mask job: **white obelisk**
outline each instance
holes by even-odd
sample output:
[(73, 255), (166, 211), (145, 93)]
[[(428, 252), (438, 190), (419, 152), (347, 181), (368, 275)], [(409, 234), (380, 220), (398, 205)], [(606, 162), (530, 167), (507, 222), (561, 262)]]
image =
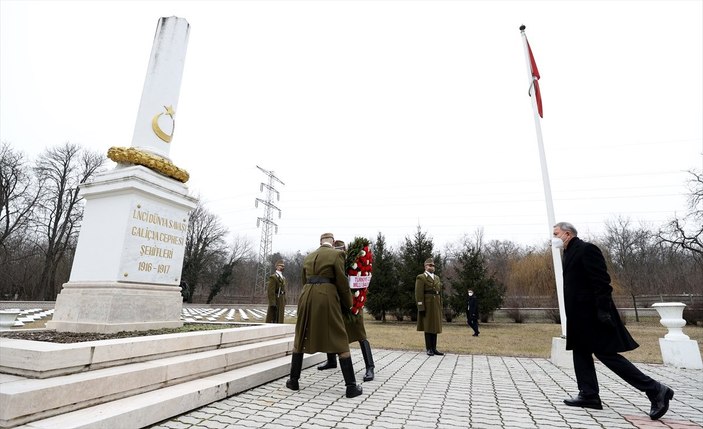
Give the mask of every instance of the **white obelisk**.
[(186, 172), (172, 164), (169, 158), (170, 146), (175, 131), (175, 118), (189, 32), (189, 25), (184, 18), (171, 17), (159, 19), (137, 118), (132, 144), (130, 148), (112, 147), (107, 154), (119, 166), (82, 185), (80, 190), (86, 201), (86, 206), (70, 278), (57, 297), (53, 319), (46, 326), (61, 331), (110, 333), (128, 330), (141, 330), (183, 326), (180, 317), (182, 305), (180, 282), (189, 213), (196, 205), (196, 200), (188, 194)]
[(155, 36), (132, 141), (132, 147), (169, 159), (170, 141), (174, 131), (175, 120), (186, 51), (189, 32), (189, 24), (184, 18), (170, 17), (159, 20)]

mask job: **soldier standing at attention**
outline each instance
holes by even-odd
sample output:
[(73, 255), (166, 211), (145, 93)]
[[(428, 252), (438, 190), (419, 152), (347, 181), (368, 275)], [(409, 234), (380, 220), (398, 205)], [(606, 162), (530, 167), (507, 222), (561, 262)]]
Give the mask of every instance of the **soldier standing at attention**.
[(437, 351), (437, 334), (442, 333), (442, 323), (441, 318), (442, 312), (441, 285), (440, 278), (434, 274), (435, 268), (434, 262), (432, 258), (428, 258), (424, 263), (425, 272), (416, 277), (415, 289), (415, 293), (418, 310), (417, 331), (424, 331), (425, 338), (426, 350), (428, 356), (441, 355), (445, 354)]
[(267, 289), (268, 303), (268, 308), (265, 323), (284, 323), (284, 314), (286, 301), (285, 296), (286, 279), (283, 275), (284, 267), (284, 260), (278, 260), (275, 264), (276, 271), (271, 275), (269, 276)]
[[(347, 333), (349, 344), (358, 340), (364, 361), (366, 370), (362, 381), (373, 381), (375, 366), (370, 346), (364, 326), (363, 312), (357, 317), (353, 318), (345, 317), (345, 328)], [(326, 362), (316, 368), (319, 370), (333, 369), (337, 367), (336, 356), (334, 353), (328, 353)], [(336, 240), (334, 243), (334, 248), (341, 251), (346, 255), (346, 246), (343, 240)]]
[(350, 398), (362, 395), (362, 388), (357, 386), (342, 312), (342, 308), (350, 312), (353, 304), (345, 269), (345, 262), (343, 253), (333, 248), (334, 236), (330, 233), (321, 234), (319, 248), (306, 256), (303, 262), (302, 276), (303, 290), (298, 302), (297, 317), (291, 364), (290, 377), (285, 386), (292, 390), (298, 390), (304, 352), (311, 354), (319, 352), (338, 354), (341, 368), (346, 387), (346, 397)]

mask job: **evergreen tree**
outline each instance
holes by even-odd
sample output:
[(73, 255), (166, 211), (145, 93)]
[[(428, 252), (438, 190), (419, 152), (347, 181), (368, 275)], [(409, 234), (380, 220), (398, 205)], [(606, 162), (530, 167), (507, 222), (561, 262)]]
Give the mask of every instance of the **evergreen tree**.
[(423, 232), (418, 224), (417, 231), (412, 237), (406, 236), (404, 245), (401, 247), (398, 265), (398, 276), (400, 283), (400, 287), (398, 293), (398, 305), (397, 310), (399, 315), (407, 315), (411, 317), (411, 320), (417, 320), (417, 305), (415, 297), (415, 280), (418, 274), (424, 272), (424, 261), (430, 257), (434, 257), (435, 263), (435, 274), (441, 277), (441, 269), (442, 263), (440, 254), (433, 255), (433, 243), (431, 238), (428, 238), (427, 233)]
[(396, 258), (391, 249), (387, 248), (384, 236), (379, 232), (376, 241), (372, 246), (372, 250), (374, 258), (372, 276), (368, 290), (366, 309), (378, 320), (386, 321), (386, 314), (398, 307), (398, 299), (399, 283), (396, 268)]
[(505, 287), (496, 280), (492, 275), (488, 275), (484, 258), (479, 248), (466, 241), (456, 257), (455, 266), (456, 277), (449, 280), (453, 292), (447, 301), (449, 306), (458, 314), (466, 314), (467, 293), (470, 288), (478, 299), (479, 315), (484, 323), (491, 313), (502, 305)]

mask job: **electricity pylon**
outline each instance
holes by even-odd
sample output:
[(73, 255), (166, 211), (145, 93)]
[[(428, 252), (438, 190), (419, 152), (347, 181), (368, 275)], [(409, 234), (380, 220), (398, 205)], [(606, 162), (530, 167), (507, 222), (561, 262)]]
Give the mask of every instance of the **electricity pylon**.
[(272, 226), (278, 233), (278, 226), (272, 219), (274, 210), (278, 211), (278, 217), (281, 218), (281, 210), (273, 204), (273, 197), (275, 193), (278, 201), (280, 198), (280, 194), (274, 187), (275, 182), (285, 185), (281, 180), (276, 177), (273, 171), (269, 171), (257, 166), (258, 169), (265, 173), (268, 177), (268, 183), (261, 183), (259, 192), (263, 192), (266, 188), (266, 199), (256, 198), (255, 203), (257, 209), (260, 202), (264, 207), (264, 217), (257, 217), (257, 227), (263, 224), (261, 235), (260, 248), (257, 269), (256, 281), (254, 291), (254, 298), (259, 296), (266, 295), (266, 283), (271, 271), (272, 264), (269, 260), (272, 252)]

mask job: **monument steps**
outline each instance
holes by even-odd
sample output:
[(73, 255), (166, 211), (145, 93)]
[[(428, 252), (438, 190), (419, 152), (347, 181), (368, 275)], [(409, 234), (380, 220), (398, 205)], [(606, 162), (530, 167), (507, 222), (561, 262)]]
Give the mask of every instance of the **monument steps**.
[[(230, 329), (67, 344), (61, 344), (3, 339), (0, 343), (0, 365), (3, 373), (0, 377), (0, 427), (55, 428), (81, 427), (86, 428), (143, 427), (286, 375), (289, 369), (294, 329), (290, 324), (263, 324)], [(305, 366), (314, 365), (326, 359), (324, 354), (308, 356)]]
[[(17, 427), (17, 429), (83, 429), (142, 428), (183, 413), (285, 376), (289, 373), (290, 357), (286, 356), (219, 374), (201, 378), (97, 405), (39, 420)], [(303, 364), (304, 368), (316, 365), (326, 359), (324, 354), (305, 356)]]

